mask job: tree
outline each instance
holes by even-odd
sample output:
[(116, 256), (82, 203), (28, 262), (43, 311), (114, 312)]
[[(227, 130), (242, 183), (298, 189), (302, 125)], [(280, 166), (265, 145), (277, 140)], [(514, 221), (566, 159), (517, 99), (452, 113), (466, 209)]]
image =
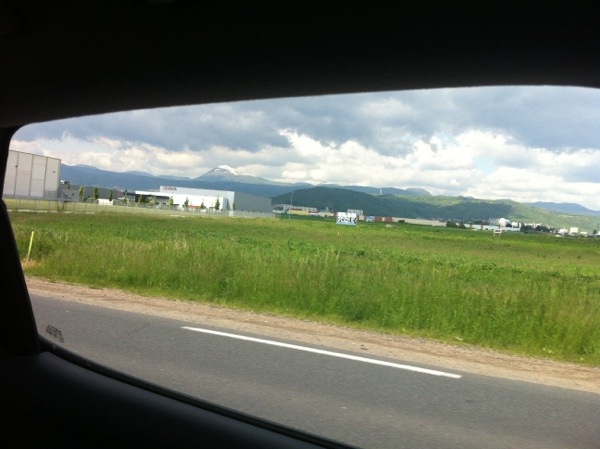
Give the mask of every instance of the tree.
[(97, 202), (99, 198), (99, 189), (100, 188), (96, 187), (94, 189), (94, 200)]
[(109, 197), (108, 198), (111, 203), (113, 200), (113, 190), (111, 190), (109, 194)]
[(186, 197), (186, 199), (183, 205), (185, 209), (187, 209), (189, 205), (189, 198)]
[(533, 226), (528, 224), (523, 224), (520, 229), (520, 231), (526, 233), (533, 230)]
[(173, 196), (170, 196), (169, 201), (169, 205), (171, 208), (174, 204), (174, 200)]
[(80, 186), (79, 191), (79, 198), (80, 202), (82, 202), (84, 197), (84, 187), (82, 186)]
[(201, 205), (200, 204), (200, 209), (206, 209), (206, 207), (204, 203), (204, 199), (203, 198)]
[(220, 208), (220, 202), (219, 197), (217, 197), (214, 205), (215, 210), (217, 210), (217, 212)]
[(449, 220), (449, 221), (446, 222), (446, 227), (455, 228), (465, 229), (466, 228), (465, 224), (461, 221), (462, 222), (457, 223), (454, 221)]

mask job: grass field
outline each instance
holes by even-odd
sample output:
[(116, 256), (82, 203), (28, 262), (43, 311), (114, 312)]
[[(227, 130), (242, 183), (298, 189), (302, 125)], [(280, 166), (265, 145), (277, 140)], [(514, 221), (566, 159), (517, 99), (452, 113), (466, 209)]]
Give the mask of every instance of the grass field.
[(498, 238), (480, 231), (423, 227), (400, 224), (390, 227), (377, 223), (348, 227), (335, 225), (332, 221), (181, 217), (104, 213), (78, 214), (10, 212), (21, 257), (26, 257), (31, 231), (36, 231), (30, 263), (25, 267), (26, 274), (100, 287), (114, 287), (139, 293), (212, 303), (336, 323), (391, 333), (425, 336), (459, 344), (464, 343), (600, 366), (600, 239), (575, 239), (507, 232)]

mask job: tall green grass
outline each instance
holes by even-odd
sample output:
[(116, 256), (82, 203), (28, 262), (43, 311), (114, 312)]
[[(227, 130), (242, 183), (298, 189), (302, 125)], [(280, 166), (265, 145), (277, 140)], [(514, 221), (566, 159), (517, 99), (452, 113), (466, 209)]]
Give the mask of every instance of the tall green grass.
[(136, 292), (204, 302), (338, 323), (386, 332), (429, 337), (596, 365), (600, 364), (600, 240), (556, 238), (551, 236), (504, 234), (499, 238), (480, 231), (429, 228), (400, 224), (390, 228), (378, 223), (350, 227), (336, 226), (332, 221), (182, 218), (109, 214), (86, 215), (11, 213), (20, 253), (25, 257), (31, 230), (37, 231), (31, 257), (37, 262), (26, 268), (26, 274), (102, 287), (115, 287)]

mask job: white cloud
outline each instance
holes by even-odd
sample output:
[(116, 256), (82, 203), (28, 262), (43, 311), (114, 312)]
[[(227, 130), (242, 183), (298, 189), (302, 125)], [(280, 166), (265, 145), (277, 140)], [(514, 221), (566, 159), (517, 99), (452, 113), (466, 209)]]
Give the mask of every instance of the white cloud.
[(570, 202), (577, 203), (593, 209), (600, 210), (600, 184), (581, 182), (567, 182), (561, 177), (556, 175), (540, 173), (529, 169), (502, 167), (493, 173), (480, 179), (477, 183), (466, 190), (465, 195), (478, 198), (493, 199), (511, 199), (521, 202), (549, 201), (558, 202)]
[(354, 184), (372, 186), (418, 187), (442, 189), (449, 186), (456, 187), (470, 183), (480, 172), (476, 169), (472, 154), (454, 146), (445, 146), (440, 138), (434, 137), (428, 142), (418, 141), (414, 143), (412, 152), (406, 155), (391, 156), (382, 154), (353, 140), (346, 141), (338, 145), (331, 143), (322, 143), (307, 135), (300, 135), (294, 131), (287, 130), (283, 133), (288, 139), (293, 150), (302, 157), (301, 161), (289, 162), (283, 165), (281, 175), (278, 180), (286, 182), (297, 182), (301, 181), (317, 183), (330, 182), (340, 184)]

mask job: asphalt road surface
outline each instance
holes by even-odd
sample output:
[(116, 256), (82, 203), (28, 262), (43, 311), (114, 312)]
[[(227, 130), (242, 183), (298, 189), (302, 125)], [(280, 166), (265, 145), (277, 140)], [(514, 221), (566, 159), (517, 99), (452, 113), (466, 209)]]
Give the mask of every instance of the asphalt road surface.
[(367, 448), (512, 448), (564, 449), (569, 448), (600, 448), (600, 395), (577, 391), (446, 370), (430, 366), (415, 366), (409, 363), (288, 341), (277, 341), (257, 335), (244, 335), (224, 329), (202, 326), (175, 320), (109, 309), (33, 295), (32, 301), (39, 334), (77, 354), (122, 372), (171, 389), (272, 421), (354, 445)]

